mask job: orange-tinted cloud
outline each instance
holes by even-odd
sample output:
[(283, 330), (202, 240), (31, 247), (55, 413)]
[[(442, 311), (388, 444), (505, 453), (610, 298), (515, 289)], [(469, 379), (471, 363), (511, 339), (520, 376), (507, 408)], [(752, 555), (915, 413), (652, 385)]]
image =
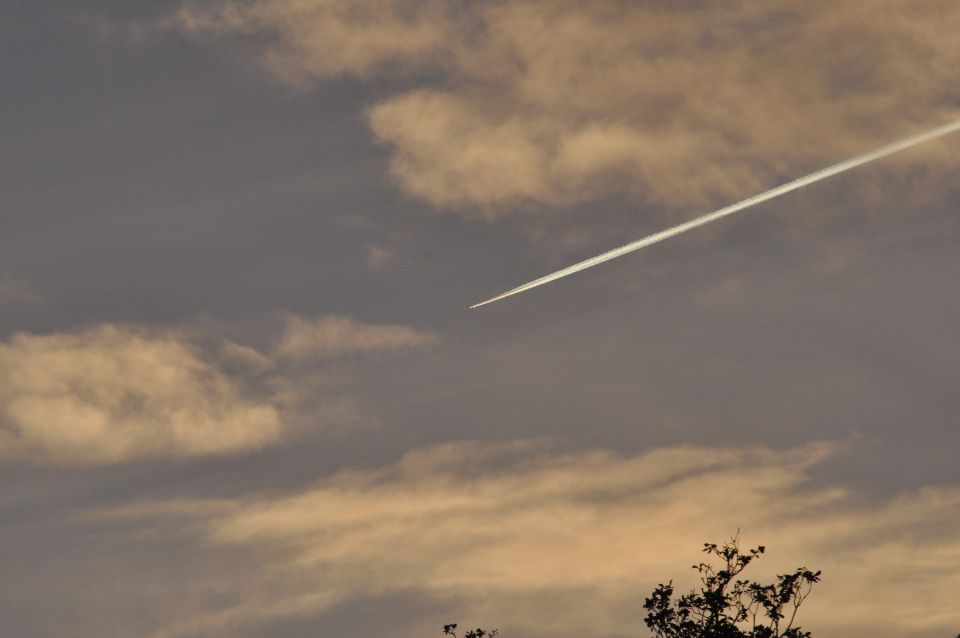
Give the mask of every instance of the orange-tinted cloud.
[[(960, 487), (925, 488), (869, 505), (841, 486), (810, 486), (816, 465), (837, 452), (837, 446), (818, 444), (787, 451), (685, 447), (658, 449), (631, 458), (600, 450), (558, 455), (529, 444), (490, 446), (469, 443), (446, 445), (409, 454), (394, 465), (375, 470), (345, 471), (302, 491), (204, 503), (200, 501), (139, 505), (110, 515), (146, 521), (182, 520), (212, 546), (233, 548), (264, 561), (261, 590), (239, 594), (233, 606), (201, 613), (169, 626), (162, 635), (214, 635), (238, 624), (320, 613), (348, 600), (412, 591), (426, 599), (444, 599), (448, 617), (477, 619), (528, 636), (634, 635), (642, 618), (641, 599), (656, 584), (674, 577), (681, 588), (693, 584), (692, 565), (704, 540), (721, 540), (741, 529), (747, 543), (765, 543), (770, 550), (753, 575), (762, 578), (803, 565), (824, 570), (824, 579), (802, 613), (802, 624), (819, 636), (895, 637), (948, 634), (960, 621), (954, 598), (960, 587)], [(430, 625), (397, 630), (399, 636), (421, 635)]]
[(276, 345), (276, 352), (279, 357), (287, 359), (329, 359), (352, 354), (402, 350), (434, 344), (438, 341), (438, 337), (401, 325), (378, 325), (361, 322), (348, 317), (326, 316), (310, 319), (291, 315), (287, 319), (285, 329)]
[[(840, 5), (822, 0), (725, 3), (581, 2), (575, 0), (446, 4), (428, 1), (342, 2), (331, 0), (222, 0), (208, 4), (184, 3), (178, 24), (197, 37), (242, 33), (271, 34), (263, 55), (275, 74), (300, 84), (342, 74), (393, 73), (397, 66), (430, 70), (431, 84), (400, 92), (372, 106), (368, 118), (374, 135), (393, 149), (392, 173), (408, 193), (439, 206), (496, 215), (525, 204), (571, 204), (620, 193), (672, 210), (729, 203), (782, 181), (959, 116), (960, 94), (955, 79), (960, 57), (955, 35), (960, 28), (960, 6), (950, 0), (874, 0)], [(956, 183), (956, 139), (940, 141), (845, 180), (857, 184), (863, 202), (874, 205), (889, 197), (934, 199)]]
[(266, 53), (265, 61), (269, 68), (290, 83), (304, 83), (314, 78), (348, 74), (365, 74), (385, 65), (396, 64), (402, 66), (424, 62), (444, 48), (451, 37), (442, 2), (434, 0), (312, 0), (293, 0), (280, 2), (184, 2), (175, 17), (180, 27), (189, 33), (219, 32), (266, 33), (274, 36), (274, 45)]
[[(187, 331), (104, 324), (83, 331), (38, 335), (19, 333), (0, 343), (0, 461), (20, 460), (46, 464), (90, 465), (115, 463), (150, 457), (183, 457), (245, 453), (276, 443), (292, 434), (289, 421), (304, 393), (310, 393), (311, 423), (339, 424), (357, 417), (349, 380), (327, 383), (335, 368), (303, 377), (286, 365), (289, 360), (328, 360), (338, 356), (411, 348), (432, 343), (437, 339), (402, 325), (369, 325), (344, 317), (322, 317), (309, 320), (290, 315), (275, 352), (268, 356), (250, 347), (224, 340), (214, 351), (200, 347)], [(268, 378), (259, 389), (251, 380), (258, 375)]]
[(111, 463), (152, 456), (187, 456), (234, 453), (260, 448), (280, 437), (280, 417), (275, 406), (246, 397), (242, 386), (175, 331), (151, 331), (105, 324), (87, 331), (40, 336), (20, 333), (0, 345), (0, 458), (28, 459), (38, 462), (77, 464)]

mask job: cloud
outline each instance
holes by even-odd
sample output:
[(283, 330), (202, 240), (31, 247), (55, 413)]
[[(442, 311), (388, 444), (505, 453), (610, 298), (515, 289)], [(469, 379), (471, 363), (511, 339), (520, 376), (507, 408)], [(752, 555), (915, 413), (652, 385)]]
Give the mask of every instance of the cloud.
[[(523, 636), (634, 635), (643, 613), (638, 604), (656, 583), (675, 578), (681, 588), (694, 584), (689, 568), (704, 540), (721, 540), (741, 528), (747, 543), (765, 543), (770, 550), (753, 575), (761, 578), (802, 565), (824, 570), (824, 581), (806, 605), (801, 623), (817, 635), (890, 637), (947, 635), (960, 621), (954, 598), (960, 587), (960, 486), (929, 487), (871, 504), (841, 486), (811, 486), (817, 464), (840, 452), (836, 445), (814, 444), (792, 450), (679, 447), (658, 449), (629, 458), (605, 450), (561, 454), (524, 442), (506, 445), (450, 444), (410, 453), (393, 465), (374, 470), (346, 470), (305, 489), (286, 494), (270, 493), (232, 500), (153, 503), (110, 512), (109, 517), (154, 524), (180, 520), (209, 547), (230, 548), (262, 561), (259, 591), (238, 593), (234, 605), (199, 613), (167, 628), (161, 635), (215, 635), (251, 623), (322, 613), (342, 603), (414, 591), (421, 600), (443, 600), (446, 618), (479, 619)], [(395, 636), (415, 636), (425, 627), (396, 627)]]
[(373, 271), (378, 271), (382, 269), (396, 257), (394, 251), (386, 247), (377, 245), (370, 245), (366, 247), (366, 258), (365, 263), (368, 270)]
[(154, 456), (190, 456), (246, 452), (276, 441), (281, 435), (280, 415), (275, 404), (247, 396), (240, 380), (225, 373), (180, 333), (102, 324), (88, 331), (41, 336), (21, 333), (0, 344), (0, 459), (25, 459), (45, 463), (84, 464), (112, 463)]
[(319, 0), (305, 1), (293, 0), (280, 2), (184, 2), (175, 17), (176, 23), (188, 33), (229, 32), (271, 34), (273, 38), (264, 60), (268, 67), (287, 81), (298, 84), (317, 78), (348, 74), (364, 75), (379, 67), (391, 64), (408, 65), (426, 62), (455, 35), (449, 33), (442, 2), (435, 0)]
[[(840, 6), (823, 0), (808, 2), (687, 3), (542, 1), (474, 3), (455, 7), (435, 2), (337, 2), (326, 0), (221, 0), (210, 3), (185, 2), (177, 23), (197, 38), (219, 38), (231, 34), (271, 34), (261, 54), (278, 77), (301, 84), (347, 73), (368, 76), (391, 73), (398, 64), (424, 73), (408, 73), (407, 86), (372, 106), (368, 118), (375, 137), (393, 149), (392, 173), (407, 193), (442, 207), (493, 216), (531, 205), (567, 205), (619, 194), (669, 210), (715, 207), (885, 143), (958, 117), (960, 94), (955, 78), (960, 61), (955, 35), (960, 26), (960, 8), (951, 0), (873, 0)], [(957, 162), (950, 138), (845, 179), (872, 205), (887, 199), (936, 198), (954, 183)]]
[(43, 298), (34, 288), (24, 282), (18, 280), (5, 277), (0, 274), (0, 304), (8, 308), (26, 307), (30, 307), (38, 305), (42, 302)]
[[(266, 354), (200, 329), (163, 330), (132, 326), (104, 324), (83, 331), (36, 335), (21, 332), (0, 343), (0, 461), (21, 460), (46, 464), (89, 465), (117, 463), (150, 457), (184, 457), (246, 453), (288, 438), (299, 427), (329, 427), (356, 421), (359, 413), (351, 379), (333, 359), (351, 354), (358, 355), (411, 348), (435, 342), (438, 338), (401, 325), (372, 325), (344, 317), (303, 318), (291, 314), (273, 352)], [(311, 359), (325, 363), (319, 370), (306, 371), (287, 364)]]
[(346, 317), (330, 316), (308, 319), (297, 316), (289, 316), (276, 348), (276, 353), (280, 358), (297, 360), (310, 359), (331, 359), (347, 355), (385, 351), (396, 351), (434, 344), (438, 341), (438, 337), (401, 325), (378, 325), (365, 323)]

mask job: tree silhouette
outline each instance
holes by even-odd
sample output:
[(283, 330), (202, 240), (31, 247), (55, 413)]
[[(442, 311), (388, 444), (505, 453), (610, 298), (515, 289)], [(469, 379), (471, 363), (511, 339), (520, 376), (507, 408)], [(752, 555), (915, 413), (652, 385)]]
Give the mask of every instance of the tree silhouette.
[[(793, 626), (798, 609), (809, 594), (814, 584), (820, 581), (821, 571), (813, 572), (802, 566), (791, 573), (777, 576), (775, 584), (764, 584), (738, 578), (748, 565), (766, 551), (764, 545), (741, 553), (738, 535), (723, 545), (705, 542), (703, 552), (721, 559), (719, 568), (705, 561), (692, 566), (700, 575), (702, 587), (675, 599), (673, 583), (659, 584), (643, 604), (648, 613), (644, 621), (656, 638), (811, 638), (811, 634)], [(466, 633), (463, 638), (494, 638), (499, 631), (477, 628)], [(457, 638), (456, 623), (443, 626), (443, 634)]]
[(644, 606), (648, 613), (644, 621), (657, 638), (810, 638), (811, 634), (793, 626), (798, 609), (809, 594), (814, 584), (820, 581), (821, 571), (812, 572), (803, 566), (788, 574), (778, 575), (773, 584), (763, 584), (738, 578), (750, 563), (765, 552), (764, 545), (741, 553), (737, 536), (722, 545), (706, 542), (702, 551), (721, 560), (719, 568), (704, 561), (692, 567), (700, 574), (702, 587), (673, 600), (674, 589), (672, 583), (660, 584), (645, 601)]
[[(481, 628), (475, 628), (477, 629), (467, 631), (463, 638), (495, 638), (499, 633), (497, 629), (489, 630), (485, 630)], [(457, 627), (457, 623), (445, 624), (443, 630), (444, 635), (448, 635), (457, 638), (455, 631)]]
[[(821, 571), (813, 572), (802, 566), (791, 573), (778, 575), (775, 583), (765, 584), (738, 578), (748, 565), (766, 551), (764, 546), (740, 552), (739, 534), (723, 545), (705, 542), (703, 552), (721, 559), (720, 569), (704, 562), (692, 566), (700, 575), (702, 587), (675, 599), (672, 582), (658, 585), (644, 603), (647, 614), (645, 622), (656, 638), (811, 638), (812, 634), (793, 625), (799, 608), (809, 595), (814, 584), (820, 582)], [(495, 638), (499, 631), (477, 628), (464, 634), (464, 638)], [(455, 623), (443, 625), (443, 634), (457, 638)]]

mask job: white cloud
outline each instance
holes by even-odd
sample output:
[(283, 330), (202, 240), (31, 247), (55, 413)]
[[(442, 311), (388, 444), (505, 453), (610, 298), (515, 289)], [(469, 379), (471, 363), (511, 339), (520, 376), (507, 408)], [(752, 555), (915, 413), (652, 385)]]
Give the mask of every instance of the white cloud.
[[(195, 615), (167, 628), (162, 635), (213, 635), (244, 623), (321, 613), (344, 601), (414, 591), (423, 599), (444, 599), (448, 618), (476, 618), (528, 636), (634, 635), (643, 616), (639, 603), (655, 584), (675, 577), (681, 588), (692, 584), (692, 565), (704, 540), (722, 540), (740, 528), (748, 544), (765, 543), (770, 550), (753, 575), (762, 579), (804, 564), (824, 571), (824, 580), (803, 609), (802, 624), (824, 638), (856, 636), (880, 638), (948, 634), (960, 621), (954, 594), (960, 590), (960, 486), (921, 489), (869, 505), (841, 486), (810, 487), (815, 465), (838, 451), (831, 445), (812, 445), (789, 451), (687, 447), (659, 449), (630, 458), (604, 451), (552, 454), (529, 444), (502, 446), (452, 444), (408, 454), (396, 464), (376, 470), (347, 470), (297, 493), (260, 495), (229, 501), (153, 504), (110, 513), (121, 518), (187, 523), (212, 547), (235, 549), (263, 561), (258, 592), (238, 594), (235, 605)], [(396, 636), (416, 636), (421, 629), (397, 628)]]

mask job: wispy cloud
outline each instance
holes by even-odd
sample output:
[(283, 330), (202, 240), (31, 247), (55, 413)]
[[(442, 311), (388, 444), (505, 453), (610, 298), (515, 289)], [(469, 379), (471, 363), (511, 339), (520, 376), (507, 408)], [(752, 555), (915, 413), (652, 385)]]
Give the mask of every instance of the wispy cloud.
[[(263, 61), (283, 80), (301, 85), (346, 73), (369, 76), (404, 68), (428, 71), (429, 84), (407, 73), (406, 88), (372, 106), (368, 118), (374, 135), (393, 149), (392, 173), (407, 192), (441, 207), (497, 215), (527, 204), (569, 204), (621, 193), (669, 209), (712, 208), (901, 136), (956, 118), (960, 103), (954, 76), (960, 60), (954, 37), (960, 25), (960, 9), (951, 0), (867, 2), (839, 6), (830, 2), (686, 3), (544, 1), (540, 2), (451, 4), (432, 1), (340, 2), (333, 0), (220, 0), (201, 4), (187, 0), (178, 13), (179, 28), (201, 39), (258, 34)], [(889, 196), (931, 198), (952, 185), (957, 156), (936, 145), (922, 150), (928, 166), (921, 173), (875, 167), (859, 182), (860, 194), (874, 204)], [(886, 166), (901, 166), (912, 159), (905, 156)]]
[(438, 336), (418, 331), (403, 325), (380, 325), (361, 322), (348, 317), (326, 316), (310, 319), (297, 316), (288, 316), (286, 326), (276, 346), (276, 353), (281, 358), (298, 360), (311, 359), (329, 359), (354, 354), (403, 350), (434, 344), (439, 340)]
[(274, 442), (280, 435), (280, 417), (276, 406), (247, 397), (238, 379), (229, 376), (178, 332), (139, 329), (125, 326), (103, 325), (87, 331), (47, 335), (15, 334), (7, 343), (0, 343), (0, 458), (74, 464), (111, 463), (152, 456), (189, 456), (243, 452)]
[(455, 34), (444, 10), (444, 3), (436, 0), (353, 0), (349, 2), (338, 0), (315, 0), (306, 2), (292, 1), (270, 2), (184, 2), (174, 18), (187, 33), (230, 32), (272, 34), (275, 40), (264, 57), (268, 67), (287, 81), (300, 84), (316, 78), (348, 74), (364, 75), (386, 65), (407, 65), (427, 62), (446, 47)]
[(375, 245), (369, 245), (366, 249), (366, 258), (365, 262), (368, 269), (372, 271), (376, 271), (380, 270), (390, 262), (395, 256), (393, 251), (383, 246)]
[[(786, 451), (684, 447), (659, 449), (631, 458), (600, 450), (558, 455), (533, 444), (489, 445), (462, 442), (414, 452), (392, 465), (374, 470), (348, 470), (300, 491), (222, 501), (140, 505), (108, 514), (148, 524), (179, 520), (210, 546), (235, 549), (265, 562), (258, 593), (238, 592), (233, 605), (199, 614), (167, 628), (163, 635), (213, 634), (226, 628), (283, 617), (319, 614), (345, 601), (415, 590), (421, 598), (447, 600), (449, 617), (480, 618), (528, 636), (633, 635), (640, 619), (639, 600), (655, 584), (675, 577), (681, 587), (693, 583), (688, 569), (704, 539), (723, 539), (740, 528), (748, 542), (767, 543), (771, 551), (757, 575), (805, 564), (825, 571), (825, 581), (809, 602), (802, 623), (819, 635), (893, 637), (947, 634), (960, 620), (953, 598), (960, 585), (960, 543), (954, 531), (960, 523), (960, 489), (930, 487), (871, 505), (841, 486), (810, 486), (816, 465), (839, 450), (835, 445), (817, 444)], [(416, 636), (416, 629), (397, 627), (397, 636)], [(573, 596), (577, 605), (562, 604)]]
[[(355, 400), (348, 380), (333, 384), (328, 381), (337, 371), (334, 357), (411, 348), (436, 342), (436, 338), (405, 326), (365, 324), (346, 317), (323, 317), (310, 320), (290, 315), (274, 351), (264, 354), (249, 346), (188, 329), (159, 330), (139, 326), (102, 324), (86, 330), (40, 335), (19, 332), (0, 344), (0, 461), (25, 461), (42, 464), (93, 465), (123, 462), (150, 457), (186, 457), (246, 453), (289, 438), (299, 405), (309, 393), (311, 423), (336, 425), (355, 418)], [(303, 375), (286, 363), (316, 360), (327, 362), (324, 370)]]
[(9, 308), (28, 307), (35, 306), (41, 302), (43, 298), (36, 290), (25, 282), (0, 275), (0, 305)]

